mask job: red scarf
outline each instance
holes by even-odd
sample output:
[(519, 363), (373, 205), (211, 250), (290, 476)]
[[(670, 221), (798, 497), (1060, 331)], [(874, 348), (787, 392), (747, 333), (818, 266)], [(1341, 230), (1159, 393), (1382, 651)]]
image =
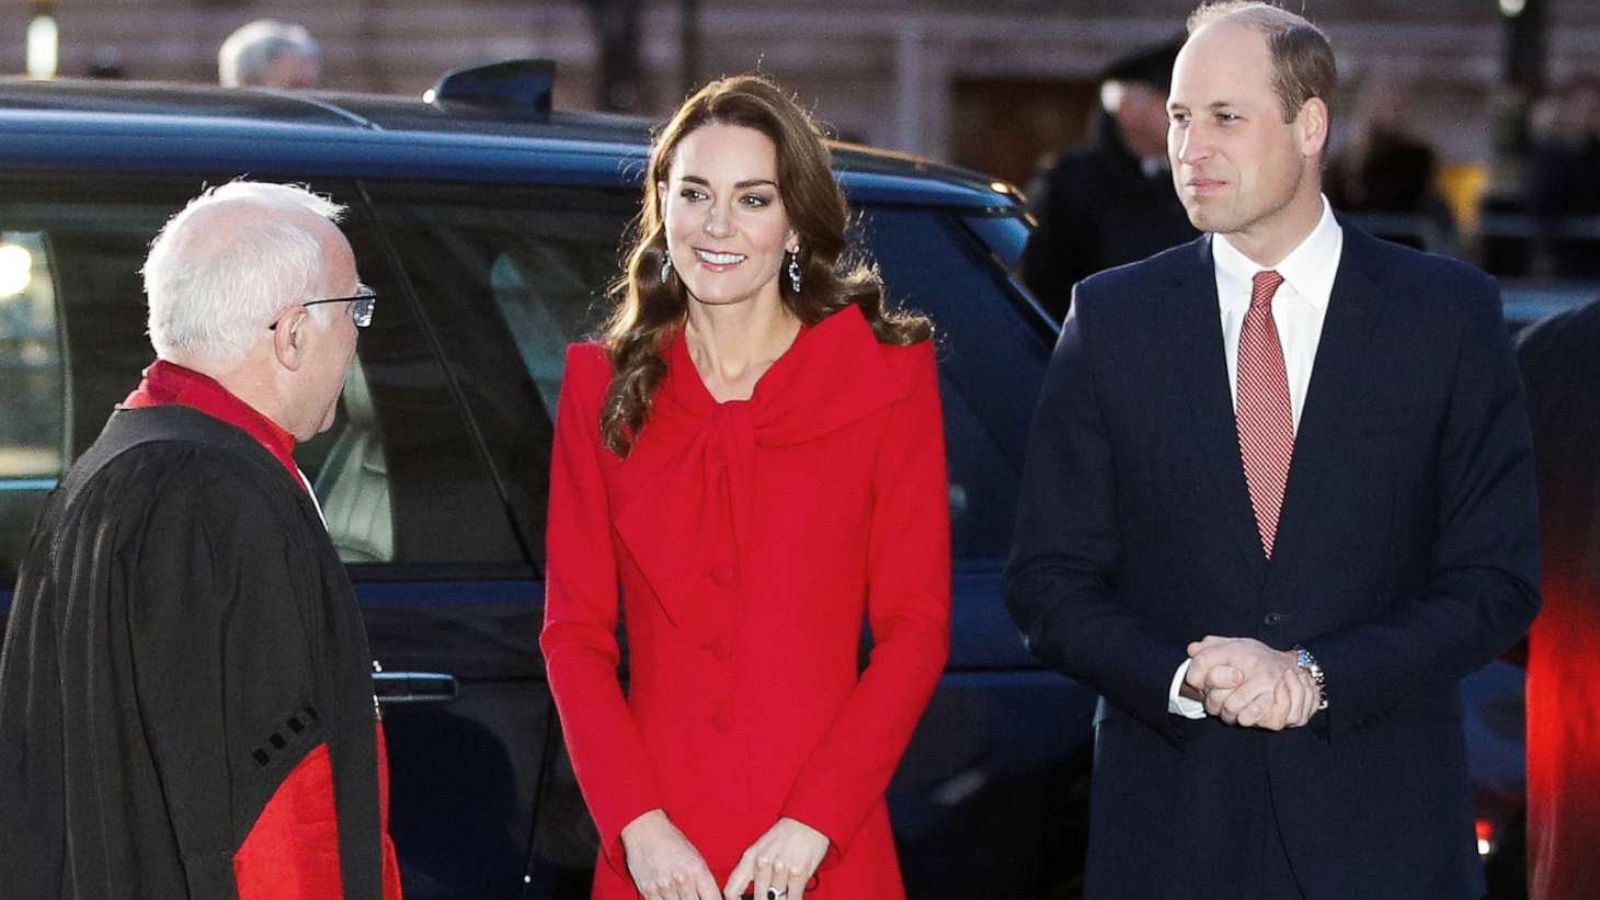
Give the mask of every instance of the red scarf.
[(169, 361), (159, 360), (144, 370), (142, 383), (119, 406), (126, 410), (176, 404), (194, 409), (248, 433), (270, 452), (304, 488), (305, 483), (293, 457), (296, 441), (290, 433), (234, 395), (212, 378)]

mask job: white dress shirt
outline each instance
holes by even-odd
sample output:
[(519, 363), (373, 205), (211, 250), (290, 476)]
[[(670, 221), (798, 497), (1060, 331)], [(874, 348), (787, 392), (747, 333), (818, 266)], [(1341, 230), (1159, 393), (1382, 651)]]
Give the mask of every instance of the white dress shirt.
[[(1310, 234), (1272, 269), (1285, 279), (1274, 294), (1272, 312), (1283, 353), (1291, 403), (1292, 423), (1297, 433), (1324, 321), (1342, 250), (1343, 234), (1324, 196), (1321, 218)], [(1214, 268), (1231, 397), (1237, 402), (1237, 354), (1244, 318), (1250, 304), (1255, 274), (1268, 269), (1247, 258), (1220, 233), (1212, 237)], [(1191, 661), (1185, 660), (1176, 671), (1169, 693), (1169, 712), (1189, 718), (1204, 718), (1204, 705), (1178, 693)]]
[(328, 525), (323, 509), (321, 507), (314, 488), (304, 472), (296, 466), (296, 473), (300, 481), (307, 493), (326, 529)]

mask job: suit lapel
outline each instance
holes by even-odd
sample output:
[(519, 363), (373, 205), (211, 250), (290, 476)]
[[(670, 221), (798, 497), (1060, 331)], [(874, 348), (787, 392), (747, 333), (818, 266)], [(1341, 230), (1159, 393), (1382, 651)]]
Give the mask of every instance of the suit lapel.
[(1193, 254), (1178, 273), (1166, 306), (1166, 318), (1177, 347), (1171, 357), (1176, 370), (1174, 383), (1190, 398), (1191, 433), (1196, 437), (1198, 450), (1198, 479), (1214, 488), (1207, 495), (1217, 498), (1217, 517), (1251, 586), (1259, 586), (1265, 577), (1266, 567), (1240, 457), (1211, 249), (1211, 239), (1208, 235), (1192, 244)]
[(1294, 560), (1313, 523), (1326, 472), (1335, 464), (1331, 438), (1360, 390), (1367, 348), (1382, 313), (1382, 288), (1364, 271), (1371, 238), (1343, 222), (1343, 248), (1322, 329), (1295, 444), (1275, 548), (1272, 582), (1280, 581), (1285, 562)]

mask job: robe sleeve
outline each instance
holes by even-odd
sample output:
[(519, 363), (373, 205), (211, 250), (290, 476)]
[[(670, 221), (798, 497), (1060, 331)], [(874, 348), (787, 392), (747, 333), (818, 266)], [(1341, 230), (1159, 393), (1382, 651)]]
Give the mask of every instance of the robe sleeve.
[(821, 831), (831, 841), (829, 859), (837, 859), (849, 846), (869, 812), (882, 801), (887, 786), (943, 670), (949, 650), (951, 564), (948, 491), (942, 419), (932, 341), (911, 348), (908, 393), (892, 407), (873, 475), (874, 500), (869, 534), (867, 602), (873, 645), (869, 662), (843, 708), (799, 772), (781, 813)]
[(323, 744), (319, 716), (311, 702), (311, 662), (306, 631), (289, 573), (311, 561), (291, 557), (282, 524), (246, 481), (217, 476), (203, 462), (180, 465), (162, 486), (124, 566), (131, 573), (124, 615), (140, 715), (165, 796), (173, 835), (193, 897), (238, 897), (233, 858), (250, 827), (284, 779), (316, 747)]
[(595, 344), (570, 347), (558, 405), (549, 492), (545, 618), (540, 643), (574, 771), (599, 833), (605, 859), (621, 876), (629, 877), (619, 835), (623, 827), (645, 812), (665, 807), (653, 767), (622, 692), (617, 673), (620, 655), (617, 639), (619, 582), (611, 530), (607, 494), (600, 467), (599, 413), (609, 369)]
[[(340, 896), (343, 891), (332, 762), (328, 746), (322, 743), (306, 756), (280, 784), (235, 854), (233, 865), (240, 900), (312, 900)], [(398, 876), (390, 870), (392, 847), (384, 834), (384, 897), (397, 897)]]

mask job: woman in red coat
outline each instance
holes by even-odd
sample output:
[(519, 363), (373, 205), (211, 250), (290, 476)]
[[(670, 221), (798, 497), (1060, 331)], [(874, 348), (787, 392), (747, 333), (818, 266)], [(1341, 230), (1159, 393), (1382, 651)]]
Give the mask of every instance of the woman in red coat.
[[(885, 803), (885, 788), (942, 670), (949, 645), (949, 536), (943, 434), (929, 321), (885, 310), (882, 286), (868, 268), (842, 265), (848, 211), (816, 128), (804, 111), (765, 78), (741, 76), (712, 83), (687, 101), (656, 141), (637, 236), (605, 340), (570, 348), (559, 407), (550, 494), (546, 622), (540, 639), (576, 774), (602, 839), (594, 897), (702, 900), (739, 897), (896, 898), (904, 895)], [(618, 682), (618, 589), (629, 644), (629, 692)], [(869, 623), (874, 645), (864, 671), (858, 657), (862, 622)]]

